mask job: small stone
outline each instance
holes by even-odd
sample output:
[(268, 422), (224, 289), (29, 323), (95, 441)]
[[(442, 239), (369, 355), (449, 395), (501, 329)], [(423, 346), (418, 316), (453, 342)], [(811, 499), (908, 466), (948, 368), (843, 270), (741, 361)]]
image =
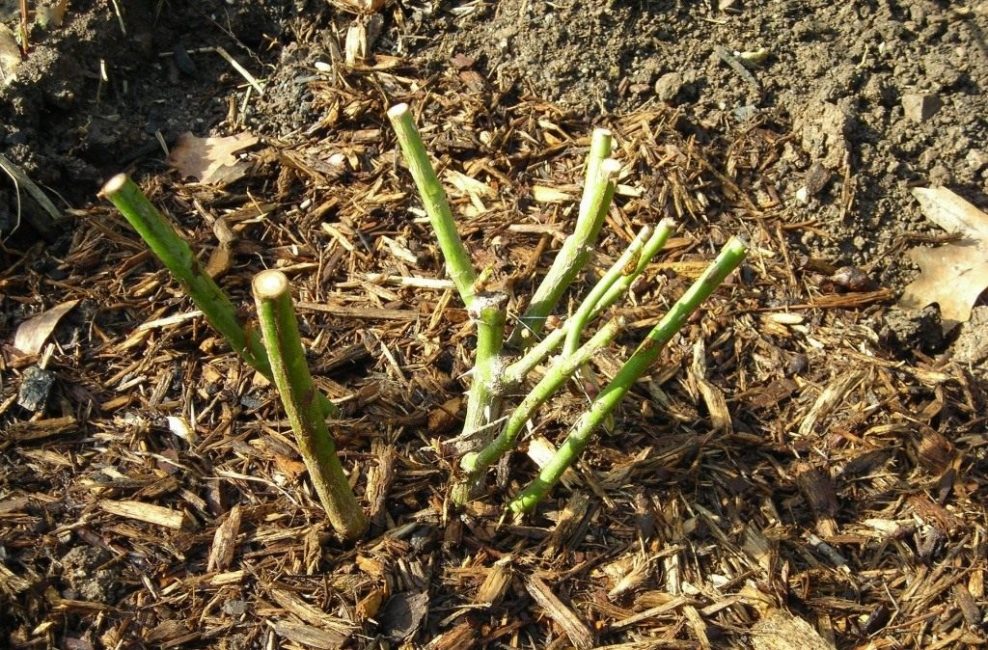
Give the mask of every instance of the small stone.
[(655, 82), (655, 94), (658, 99), (665, 102), (672, 102), (680, 91), (683, 85), (683, 78), (681, 74), (677, 72), (671, 72), (663, 75)]
[(808, 205), (810, 196), (808, 188), (805, 186), (801, 186), (795, 193), (795, 199), (799, 204), (804, 205)]
[(919, 27), (924, 26), (927, 20), (927, 13), (925, 8), (919, 3), (913, 3), (910, 7), (909, 11), (911, 20)]
[(960, 334), (953, 347), (953, 360), (963, 365), (975, 365), (984, 363), (988, 358), (988, 306), (978, 306), (972, 310), (970, 320), (961, 326)]
[(238, 617), (246, 613), (248, 606), (248, 602), (241, 600), (232, 599), (225, 602), (222, 607), (222, 611), (229, 616)]
[(984, 168), (988, 163), (988, 155), (985, 151), (977, 149), (972, 149), (966, 154), (965, 161), (972, 172), (977, 172)]
[(828, 169), (819, 162), (814, 162), (807, 171), (804, 178), (805, 186), (809, 195), (814, 196), (818, 194), (827, 186), (831, 179), (832, 175)]
[(18, 394), (18, 405), (31, 412), (37, 412), (44, 409), (56, 377), (53, 372), (43, 369), (38, 366), (31, 366), (24, 371)]
[(854, 266), (844, 266), (837, 269), (831, 277), (831, 280), (837, 285), (849, 291), (856, 292), (867, 291), (875, 287), (868, 275), (860, 269)]
[(808, 358), (805, 354), (797, 353), (787, 357), (785, 365), (785, 372), (786, 376), (793, 376), (798, 375), (804, 372), (808, 366)]
[(938, 112), (942, 105), (938, 96), (929, 94), (906, 94), (902, 96), (902, 104), (906, 118), (916, 123), (922, 123), (927, 121), (931, 118)]
[(928, 174), (928, 178), (931, 185), (936, 186), (946, 186), (952, 184), (954, 179), (953, 172), (946, 165), (940, 164), (935, 164), (930, 170)]
[(752, 119), (757, 113), (757, 109), (754, 105), (748, 104), (737, 107), (734, 110), (734, 115), (736, 120), (743, 123)]

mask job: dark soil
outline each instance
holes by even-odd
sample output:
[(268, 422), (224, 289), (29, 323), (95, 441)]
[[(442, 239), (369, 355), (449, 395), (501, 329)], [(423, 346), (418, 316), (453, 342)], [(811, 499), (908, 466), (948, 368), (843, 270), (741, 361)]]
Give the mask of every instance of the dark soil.
[[(461, 17), (447, 17), (442, 37), (428, 55), (438, 69), (457, 57), (473, 58), (501, 91), (532, 94), (606, 123), (607, 115), (665, 103), (680, 108), (704, 139), (728, 136), (765, 124), (791, 136), (775, 159), (762, 166), (752, 184), (756, 197), (771, 205), (775, 191), (791, 221), (817, 221), (826, 235), (806, 231), (795, 245), (833, 259), (870, 267), (883, 281), (898, 280), (902, 272), (890, 252), (901, 246), (903, 232), (925, 227), (907, 192), (911, 184), (947, 184), (980, 205), (988, 199), (988, 136), (983, 88), (988, 78), (988, 51), (984, 37), (988, 19), (983, 6), (919, 0), (903, 2), (734, 2), (722, 13), (701, 2), (662, 3), (611, 1), (546, 3), (512, 0), (491, 4), (463, 3)], [(905, 97), (916, 94), (930, 94), (941, 108), (919, 123), (904, 111)], [(764, 50), (764, 59), (744, 75), (726, 63), (717, 48), (733, 53)], [(809, 190), (805, 206), (794, 198), (802, 186)], [(850, 194), (854, 203), (840, 200)]]
[[(894, 305), (913, 272), (903, 252), (941, 234), (922, 216), (908, 189), (943, 184), (988, 209), (987, 7), (982, 2), (616, 1), (390, 2), (375, 13), (347, 13), (347, 2), (119, 2), (78, 0), (59, 29), (35, 30), (17, 81), (0, 91), (0, 148), (64, 209), (68, 222), (45, 242), (17, 215), (17, 189), (0, 185), (0, 535), (0, 644), (16, 648), (258, 647), (674, 647), (981, 647), (985, 638), (987, 357), (985, 305), (955, 331), (943, 333), (935, 305), (915, 314)], [(459, 512), (446, 499), (457, 459), (449, 454), (475, 342), (467, 317), (452, 293), (387, 285), (382, 275), (442, 278), (441, 261), (383, 115), (386, 107), (407, 100), (444, 175), (466, 175), (493, 191), (448, 187), (465, 241), (519, 311), (573, 217), (571, 204), (539, 202), (532, 188), (541, 184), (576, 196), (590, 128), (604, 124), (614, 131), (626, 174), (595, 264), (602, 269), (642, 225), (674, 216), (682, 230), (623, 313), (631, 331), (593, 364), (608, 377), (703, 262), (733, 233), (753, 243), (749, 262), (672, 344), (574, 474), (529, 520), (502, 522), (502, 505), (535, 474), (526, 446), (541, 437), (558, 444), (586, 401), (577, 390), (554, 401), (487, 496)], [(97, 195), (102, 180), (128, 170), (208, 260), (221, 219), (237, 236), (222, 283), (250, 318), (249, 277), (263, 268), (284, 267), (294, 278), (310, 360), (322, 388), (344, 408), (334, 435), (374, 526), (368, 539), (350, 548), (331, 537), (275, 397), (209, 329), (132, 231)], [(164, 150), (185, 130), (200, 135), (260, 134), (246, 177), (222, 189), (189, 183), (166, 166)], [(39, 355), (18, 354), (12, 340), (21, 322), (67, 300), (78, 300)], [(183, 513), (180, 529), (118, 515), (121, 501)], [(220, 46), (264, 84), (262, 97), (215, 51)], [(211, 554), (230, 520), (238, 521), (227, 560)], [(347, 34), (367, 36), (367, 57), (347, 62)]]

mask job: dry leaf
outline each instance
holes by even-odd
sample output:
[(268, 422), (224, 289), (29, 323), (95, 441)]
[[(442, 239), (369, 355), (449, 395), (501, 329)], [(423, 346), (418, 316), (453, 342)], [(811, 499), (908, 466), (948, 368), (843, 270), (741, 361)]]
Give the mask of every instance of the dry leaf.
[(233, 260), (233, 252), (232, 247), (228, 244), (220, 244), (213, 250), (205, 267), (204, 272), (211, 278), (215, 280), (229, 271), (232, 266)]
[(15, 334), (14, 347), (21, 352), (27, 355), (33, 355), (38, 354), (46, 341), (54, 330), (61, 318), (77, 305), (80, 300), (71, 300), (62, 303), (21, 323)]
[(427, 426), (429, 434), (439, 434), (444, 433), (450, 430), (460, 417), (461, 402), (461, 398), (457, 396), (449, 399), (436, 409), (429, 413)]
[(21, 51), (14, 32), (4, 24), (0, 24), (0, 85), (5, 86), (13, 81), (16, 77), (16, 72), (22, 61)]
[(908, 252), (910, 259), (920, 267), (920, 276), (905, 288), (899, 304), (906, 308), (919, 309), (933, 303), (939, 304), (944, 330), (948, 331), (960, 322), (966, 322), (970, 317), (973, 306), (988, 285), (988, 215), (946, 188), (915, 188), (912, 193), (919, 202), (925, 216), (949, 232), (963, 237), (962, 241), (934, 248), (917, 247)]
[(959, 234), (969, 238), (984, 241), (988, 240), (988, 216), (983, 212), (950, 190), (942, 188), (914, 188), (912, 192), (925, 216), (951, 234)]
[(304, 463), (292, 459), (276, 453), (273, 458), (277, 470), (290, 482), (296, 481), (298, 477), (305, 473), (306, 469)]
[(187, 132), (180, 135), (177, 142), (170, 152), (167, 161), (169, 165), (177, 170), (184, 177), (192, 177), (205, 184), (215, 184), (224, 185), (236, 181), (245, 174), (248, 166), (245, 162), (238, 160), (234, 153), (258, 143), (258, 137), (245, 132), (233, 136), (201, 138)]
[(241, 518), (241, 513), (239, 505), (233, 505), (226, 519), (216, 529), (207, 561), (207, 571), (223, 571), (230, 567), (234, 558), (237, 546), (237, 538), (240, 532)]
[(206, 273), (211, 279), (216, 279), (227, 272), (232, 267), (234, 251), (233, 246), (237, 239), (236, 235), (224, 218), (220, 217), (213, 222), (213, 231), (220, 244), (212, 252), (205, 268)]
[(429, 608), (429, 595), (425, 592), (415, 593), (403, 592), (394, 595), (389, 599), (378, 617), (381, 634), (393, 641), (399, 642), (412, 636), (418, 629)]

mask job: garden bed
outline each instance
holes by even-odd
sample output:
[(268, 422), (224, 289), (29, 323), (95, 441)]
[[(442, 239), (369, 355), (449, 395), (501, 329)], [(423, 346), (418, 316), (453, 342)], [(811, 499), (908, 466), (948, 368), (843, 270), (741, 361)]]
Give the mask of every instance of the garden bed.
[[(896, 303), (916, 272), (907, 250), (956, 240), (926, 218), (911, 190), (943, 184), (981, 209), (987, 207), (984, 3), (795, 2), (389, 2), (372, 12), (346, 11), (346, 2), (122, 3), (74, 2), (62, 26), (33, 30), (29, 55), (0, 96), (3, 154), (55, 202), (63, 221), (42, 235), (21, 218), (37, 208), (10, 183), (0, 187), (0, 335), (3, 341), (0, 430), (0, 633), (11, 647), (496, 647), (584, 648), (979, 647), (985, 640), (987, 347), (983, 300), (968, 321), (946, 329), (935, 306), (907, 310)], [(397, 102), (409, 102), (445, 184), (475, 265), (512, 296), (509, 314), (518, 314), (573, 223), (591, 129), (606, 125), (614, 134), (623, 176), (592, 267), (576, 288), (589, 288), (642, 226), (673, 217), (681, 228), (618, 312), (629, 331), (592, 363), (607, 378), (732, 234), (752, 246), (746, 263), (674, 340), (570, 476), (526, 519), (503, 517), (505, 503), (536, 474), (536, 449), (559, 442), (591, 396), (576, 388), (553, 400), (484, 496), (459, 509), (448, 498), (458, 462), (452, 450), (475, 346), (474, 330), (450, 283), (384, 112)], [(278, 398), (208, 327), (133, 231), (97, 193), (103, 180), (127, 170), (190, 240), (205, 264), (251, 318), (250, 280), (260, 269), (279, 268), (292, 278), (315, 380), (344, 412), (332, 431), (372, 524), (366, 539), (353, 546), (334, 540), (306, 476)], [(245, 137), (225, 184), (195, 181), (217, 150), (183, 135)], [(198, 162), (174, 162), (192, 141), (203, 145)]]

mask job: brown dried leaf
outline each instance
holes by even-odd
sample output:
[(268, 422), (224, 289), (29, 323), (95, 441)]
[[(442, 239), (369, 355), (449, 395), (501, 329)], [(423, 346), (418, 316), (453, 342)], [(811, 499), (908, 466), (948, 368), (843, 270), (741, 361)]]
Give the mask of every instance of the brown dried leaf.
[(909, 251), (909, 258), (920, 267), (920, 276), (906, 287), (900, 300), (900, 305), (909, 308), (919, 309), (933, 302), (939, 305), (945, 329), (950, 329), (957, 323), (969, 320), (973, 306), (988, 285), (988, 246), (948, 244), (937, 248), (915, 248)]
[(919, 309), (935, 302), (939, 305), (945, 331), (951, 329), (956, 323), (969, 321), (973, 306), (988, 285), (988, 215), (946, 188), (914, 188), (913, 194), (920, 204), (925, 216), (949, 232), (963, 237), (963, 241), (934, 248), (915, 248), (909, 251), (909, 256), (920, 268), (920, 276), (906, 287), (899, 303), (905, 308)]
[(297, 481), (298, 477), (305, 473), (306, 469), (305, 464), (280, 454), (275, 453), (273, 459), (277, 470), (287, 478), (291, 482)]
[(258, 137), (245, 132), (233, 136), (201, 138), (187, 132), (180, 135), (176, 144), (170, 152), (167, 161), (169, 165), (177, 170), (184, 177), (192, 177), (205, 184), (225, 185), (241, 178), (246, 172), (248, 165), (236, 158), (235, 153), (258, 143)]
[(222, 571), (230, 567), (236, 551), (236, 541), (239, 534), (241, 519), (240, 505), (234, 505), (223, 523), (218, 526), (215, 532), (207, 563), (207, 571), (217, 570)]
[(22, 61), (22, 56), (14, 32), (4, 24), (0, 24), (0, 85), (5, 86), (15, 80), (17, 71)]
[(393, 641), (401, 641), (410, 637), (417, 631), (428, 610), (429, 596), (426, 592), (417, 593), (403, 592), (394, 595), (386, 603), (378, 619), (381, 625), (381, 633)]
[(232, 266), (233, 258), (233, 251), (231, 245), (222, 243), (214, 248), (204, 269), (206, 274), (212, 279), (216, 279), (228, 272)]
[(62, 303), (21, 323), (15, 334), (14, 347), (21, 352), (27, 355), (33, 355), (38, 354), (45, 343), (54, 330), (61, 318), (78, 304), (80, 300), (71, 300)]
[(461, 404), (462, 400), (458, 395), (447, 400), (439, 407), (428, 414), (428, 430), (430, 434), (441, 434), (450, 430), (460, 417)]

